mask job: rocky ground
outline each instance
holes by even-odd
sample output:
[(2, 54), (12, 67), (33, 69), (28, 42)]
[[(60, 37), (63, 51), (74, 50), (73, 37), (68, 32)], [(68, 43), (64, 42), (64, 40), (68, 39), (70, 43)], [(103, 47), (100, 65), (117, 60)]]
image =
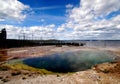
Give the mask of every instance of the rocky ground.
[(33, 71), (23, 70), (18, 70), (10, 69), (5, 67), (0, 67), (3, 70), (0, 70), (0, 84), (120, 84), (120, 59), (119, 61), (120, 53), (120, 49), (112, 48), (95, 48), (77, 47), (70, 47), (64, 46), (62, 47), (48, 46), (40, 47), (29, 47), (19, 48), (5, 49), (0, 51), (1, 53), (1, 59), (3, 55), (3, 63), (1, 62), (0, 66), (2, 66), (2, 64), (4, 64), (4, 60), (12, 59), (25, 58), (30, 57), (41, 56), (50, 54), (58, 52), (65, 52), (74, 51), (94, 49), (101, 50), (105, 50), (109, 51), (114, 54), (118, 56), (116, 59), (116, 62), (107, 63), (99, 64), (94, 66), (89, 70), (72, 73), (60, 74), (48, 74), (50, 75), (45, 74), (41, 74), (37, 72)]

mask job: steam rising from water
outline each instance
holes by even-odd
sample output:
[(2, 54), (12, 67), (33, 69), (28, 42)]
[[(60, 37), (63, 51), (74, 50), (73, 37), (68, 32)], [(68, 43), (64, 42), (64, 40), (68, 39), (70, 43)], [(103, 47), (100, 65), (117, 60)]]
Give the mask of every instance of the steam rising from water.
[(109, 62), (113, 61), (113, 57), (116, 57), (111, 54), (107, 52), (101, 51), (78, 51), (80, 52), (75, 52), (59, 53), (59, 54), (57, 53), (55, 54), (42, 57), (32, 58), (27, 59), (23, 60), (24, 63), (30, 66), (43, 69), (46, 69), (50, 71), (57, 72), (64, 72), (62, 73), (69, 72), (74, 72), (83, 70), (91, 68), (91, 66), (95, 65), (96, 64), (107, 62)]

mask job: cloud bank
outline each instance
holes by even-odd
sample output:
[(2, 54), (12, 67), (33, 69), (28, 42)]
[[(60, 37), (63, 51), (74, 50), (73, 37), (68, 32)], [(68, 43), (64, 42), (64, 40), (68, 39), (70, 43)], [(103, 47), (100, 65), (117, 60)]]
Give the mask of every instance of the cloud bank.
[[(72, 37), (78, 39), (120, 39), (120, 16), (119, 14), (115, 16), (111, 16), (111, 18), (107, 18), (111, 13), (120, 11), (120, 7), (119, 0), (109, 0), (111, 1), (105, 0), (81, 0), (80, 5), (79, 7), (76, 7), (71, 10), (68, 16), (68, 19), (66, 23), (62, 25), (61, 24), (61, 29), (59, 27), (59, 30), (64, 30), (67, 28), (71, 28), (72, 29), (71, 33), (67, 34), (68, 38), (70, 37), (70, 38)], [(64, 27), (62, 26), (64, 25)]]
[[(22, 34), (24, 31), (27, 35), (26, 39), (27, 38), (31, 39), (33, 35), (34, 37), (34, 39), (49, 39), (53, 38), (58, 39), (120, 39), (120, 15), (118, 12), (120, 11), (120, 7), (119, 0), (109, 0), (111, 1), (105, 0), (81, 0), (80, 3), (79, 7), (74, 7), (74, 6), (70, 4), (66, 5), (66, 10), (67, 18), (65, 23), (58, 26), (54, 25), (54, 23), (49, 25), (42, 26), (38, 26), (24, 27), (19, 27), (11, 25), (0, 25), (1, 29), (3, 27), (7, 28), (8, 34), (8, 38), (22, 38)], [(22, 20), (27, 16), (21, 13), (27, 8), (29, 8), (29, 6), (23, 4), (17, 0), (1, 0), (0, 3), (0, 21), (2, 21), (8, 19), (17, 19)], [(34, 34), (34, 35), (31, 34), (35, 33)], [(115, 11), (115, 16), (114, 14)]]

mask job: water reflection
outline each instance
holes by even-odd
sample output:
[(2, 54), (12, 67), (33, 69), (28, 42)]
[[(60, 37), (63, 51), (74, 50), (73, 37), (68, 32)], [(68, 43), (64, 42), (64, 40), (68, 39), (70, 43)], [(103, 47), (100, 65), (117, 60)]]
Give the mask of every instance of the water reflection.
[(82, 51), (80, 52), (75, 52), (63, 53), (55, 54), (47, 56), (34, 58), (25, 59), (23, 62), (28, 65), (34, 67), (44, 69), (46, 69), (50, 71), (57, 72), (74, 72), (87, 69), (92, 68), (90, 67), (96, 64), (105, 62), (109, 62), (113, 61), (113, 57), (116, 57), (111, 54), (107, 52), (101, 51)]

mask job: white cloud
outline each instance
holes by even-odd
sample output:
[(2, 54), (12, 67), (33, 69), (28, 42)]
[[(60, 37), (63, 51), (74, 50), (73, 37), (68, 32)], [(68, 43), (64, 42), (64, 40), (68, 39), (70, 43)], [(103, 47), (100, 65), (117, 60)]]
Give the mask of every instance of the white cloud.
[(40, 22), (45, 22), (45, 20), (43, 19), (41, 19)]
[(23, 19), (27, 16), (21, 13), (26, 9), (30, 7), (26, 5), (25, 5), (19, 1), (17, 0), (0, 0), (0, 19), (4, 20), (9, 19), (23, 20)]
[(57, 9), (62, 8), (62, 6), (46, 6), (48, 7), (44, 7), (34, 8), (31, 9), (35, 10), (44, 10)]
[(4, 19), (0, 19), (0, 22), (5, 21)]
[(67, 3), (66, 8), (72, 8), (74, 6), (72, 4), (68, 4)]
[[(106, 19), (105, 17), (109, 15), (109, 14), (113, 12), (118, 11), (120, 10), (120, 7), (119, 0), (109, 0), (111, 1), (105, 0), (81, 0), (80, 5), (79, 7), (76, 7), (72, 9), (71, 10), (69, 13), (67, 22), (64, 24), (61, 25), (65, 25), (63, 29), (68, 28), (70, 28), (74, 30), (72, 31), (71, 31), (70, 35), (65, 35), (68, 36), (68, 37), (71, 36), (74, 38), (78, 38), (81, 39), (82, 36), (82, 39), (91, 39), (91, 38), (93, 39), (119, 39), (119, 35), (120, 29), (119, 25), (120, 23), (120, 15), (115, 16), (110, 18), (111, 19)], [(114, 37), (114, 36), (118, 36), (115, 38)]]
[(57, 32), (60, 33), (66, 32), (65, 31), (65, 25), (64, 24), (62, 25), (57, 28)]
[(120, 9), (120, 7), (119, 0), (109, 0), (111, 1), (105, 0), (81, 0), (81, 9), (84, 9), (86, 11), (87, 9), (88, 12), (92, 12), (96, 15), (99, 16), (103, 16), (108, 14), (114, 11), (118, 11), (116, 10)]
[(6, 28), (7, 32), (7, 38), (10, 39), (23, 39), (23, 34), (25, 34), (26, 39), (38, 39), (42, 38), (46, 39), (53, 38), (53, 36), (55, 33), (55, 28), (54, 30), (55, 25), (53, 24), (45, 26), (36, 26), (26, 27), (22, 27), (10, 25), (0, 25), (0, 31), (2, 28)]
[(55, 24), (51, 24), (46, 26), (46, 27), (50, 28), (54, 28), (55, 26)]
[[(65, 23), (61, 25), (56, 28), (56, 25), (53, 24), (40, 26), (25, 27), (24, 28), (8, 25), (0, 25), (0, 27), (4, 27), (7, 29), (8, 33), (8, 38), (19, 38), (19, 34), (20, 35), (22, 36), (23, 28), (25, 33), (26, 31), (27, 37), (32, 38), (32, 33), (34, 33), (34, 35), (33, 35), (35, 39), (45, 38), (46, 39), (56, 38), (57, 39), (120, 39), (120, 14), (110, 18), (111, 19), (106, 19), (105, 17), (111, 13), (115, 11), (116, 11), (120, 10), (120, 7), (119, 0), (109, 0), (111, 1), (105, 0), (81, 0), (80, 5), (79, 7), (71, 8), (69, 8), (73, 6), (70, 4), (66, 5), (68, 11), (66, 11), (68, 15), (68, 18)], [(16, 18), (12, 12), (13, 16), (9, 16), (9, 14), (5, 15), (7, 13), (1, 13), (1, 7), (0, 8), (0, 14), (5, 16), (7, 18)], [(27, 8), (26, 7), (27, 6), (23, 5), (21, 2), (22, 5), (20, 6), (25, 6), (24, 8), (19, 10), (22, 10), (19, 12), (17, 12), (17, 15), (20, 16), (20, 17), (16, 19), (19, 19), (21, 18), (21, 16), (24, 18), (22, 14), (21, 13), (23, 9)], [(15, 0), (2, 0), (2, 2), (7, 1), (5, 2), (13, 1), (17, 1)], [(8, 6), (5, 6), (4, 10), (7, 11)], [(0, 20), (4, 20), (6, 18), (0, 18)], [(14, 10), (13, 9), (11, 6), (9, 10)], [(15, 13), (17, 9), (19, 9), (19, 8), (16, 9), (14, 9), (15, 11)], [(1, 2), (0, 5), (1, 6)], [(56, 18), (58, 18), (57, 16)], [(42, 19), (41, 20), (42, 22)]]
[(59, 28), (58, 27), (57, 32), (64, 32), (66, 30), (63, 28)]

